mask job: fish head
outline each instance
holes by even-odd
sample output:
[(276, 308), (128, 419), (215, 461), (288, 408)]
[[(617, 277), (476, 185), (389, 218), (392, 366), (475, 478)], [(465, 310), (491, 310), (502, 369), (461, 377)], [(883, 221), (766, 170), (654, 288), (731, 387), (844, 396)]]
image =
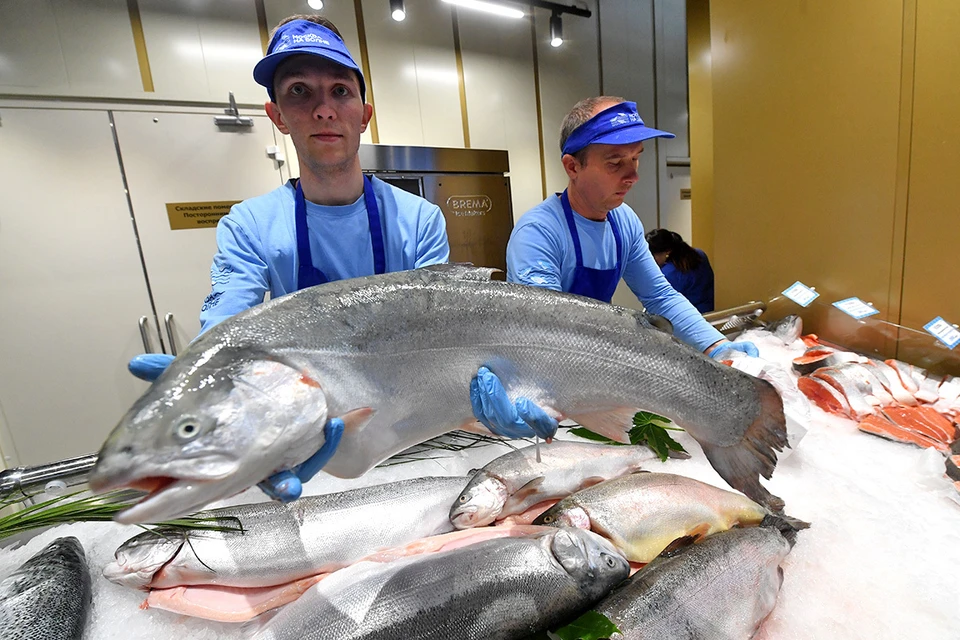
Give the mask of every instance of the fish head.
[(156, 522), (183, 516), (211, 502), (240, 492), (279, 470), (298, 464), (323, 444), (323, 425), (327, 417), (327, 402), (319, 383), (301, 369), (269, 355), (244, 348), (222, 348), (218, 345), (187, 358), (175, 360), (119, 422), (100, 451), (88, 484), (96, 493), (127, 487), (149, 493), (139, 503), (115, 516), (122, 523)]
[(508, 497), (508, 489), (503, 481), (480, 470), (473, 478), (460, 495), (452, 507), (450, 513), (450, 521), (458, 529), (464, 529), (492, 524), (501, 512)]
[(552, 554), (571, 578), (577, 582), (582, 592), (592, 600), (597, 600), (607, 594), (611, 588), (628, 577), (630, 572), (629, 562), (609, 541), (594, 533), (583, 529), (560, 528), (550, 542)]
[(591, 530), (591, 523), (589, 515), (583, 507), (563, 501), (561, 501), (543, 513), (534, 520), (532, 524), (556, 527), (569, 527), (578, 529)]
[(148, 531), (133, 537), (122, 544), (115, 553), (115, 560), (104, 567), (103, 576), (112, 582), (131, 589), (149, 590), (157, 573), (178, 555), (186, 539), (185, 534), (179, 530), (166, 530), (160, 531)]

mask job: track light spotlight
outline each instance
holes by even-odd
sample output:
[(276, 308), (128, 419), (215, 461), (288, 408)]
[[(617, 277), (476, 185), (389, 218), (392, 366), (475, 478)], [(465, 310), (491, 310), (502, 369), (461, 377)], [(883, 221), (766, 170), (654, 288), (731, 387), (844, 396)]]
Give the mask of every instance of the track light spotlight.
[(399, 22), (404, 20), (406, 16), (405, 11), (404, 0), (390, 0), (391, 15), (394, 20)]
[(307, 3), (310, 8), (318, 11), (322, 9), (324, 5), (322, 0), (307, 0)]
[(550, 30), (550, 46), (557, 47), (561, 46), (563, 42), (562, 31), (562, 19), (559, 13), (553, 13), (550, 18), (549, 24)]

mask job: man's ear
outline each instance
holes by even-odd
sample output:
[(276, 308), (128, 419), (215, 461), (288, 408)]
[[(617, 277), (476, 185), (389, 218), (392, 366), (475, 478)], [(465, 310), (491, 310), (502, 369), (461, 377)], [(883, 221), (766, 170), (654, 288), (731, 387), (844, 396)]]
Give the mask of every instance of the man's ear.
[(284, 134), (289, 135), (289, 130), (284, 123), (283, 118), (278, 106), (275, 102), (269, 101), (263, 105), (268, 116), (278, 129)]
[(361, 133), (365, 132), (372, 117), (373, 113), (373, 107), (370, 103), (365, 103), (363, 117), (360, 130)]
[(569, 179), (573, 180), (576, 178), (581, 168), (580, 162), (571, 154), (564, 154), (561, 159), (561, 162)]

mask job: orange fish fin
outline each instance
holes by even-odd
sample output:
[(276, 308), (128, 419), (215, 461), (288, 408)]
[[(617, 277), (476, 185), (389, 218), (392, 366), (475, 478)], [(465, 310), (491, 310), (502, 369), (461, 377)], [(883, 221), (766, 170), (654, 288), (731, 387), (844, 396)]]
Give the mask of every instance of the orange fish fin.
[(569, 418), (591, 431), (608, 438), (625, 444), (629, 444), (628, 430), (633, 426), (633, 417), (638, 412), (638, 408), (628, 407), (621, 407), (615, 409), (574, 415), (570, 415)]
[(544, 477), (541, 476), (530, 481), (521, 487), (521, 488), (508, 498), (503, 507), (502, 512), (507, 513), (511, 513), (530, 496), (535, 494), (540, 488), (544, 481)]
[(344, 428), (345, 432), (354, 431), (358, 431), (369, 422), (375, 413), (375, 410), (369, 407), (361, 407), (363, 408), (354, 409), (339, 417), (344, 423)]

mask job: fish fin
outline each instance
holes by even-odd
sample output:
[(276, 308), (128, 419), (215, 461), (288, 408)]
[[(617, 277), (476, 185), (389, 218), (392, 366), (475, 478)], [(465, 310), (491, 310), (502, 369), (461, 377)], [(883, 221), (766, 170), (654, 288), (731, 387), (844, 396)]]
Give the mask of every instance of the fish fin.
[(444, 277), (459, 280), (476, 281), (485, 282), (490, 280), (493, 273), (499, 273), (503, 271), (497, 268), (483, 267), (476, 267), (471, 263), (448, 263), (444, 264), (436, 264), (419, 268)]
[(770, 479), (777, 463), (777, 453), (788, 446), (782, 400), (776, 390), (769, 382), (751, 377), (760, 401), (760, 410), (753, 422), (749, 425), (738, 443), (728, 446), (719, 446), (700, 441), (702, 449), (713, 467), (731, 486), (774, 512), (783, 512), (784, 501), (770, 493), (759, 481), (759, 476)]
[(633, 424), (633, 418), (639, 409), (622, 407), (615, 409), (567, 416), (572, 420), (593, 432), (613, 440), (626, 444), (630, 443), (628, 432)]
[(530, 481), (524, 485), (507, 499), (500, 513), (511, 513), (529, 497), (537, 492), (543, 483), (545, 478), (541, 476)]
[(588, 488), (596, 485), (606, 480), (606, 478), (599, 476), (593, 476), (586, 478), (582, 481), (580, 486), (578, 490)]
[(461, 424), (458, 428), (458, 430), (470, 433), (477, 434), (493, 438), (500, 438), (495, 434), (494, 434), (481, 423), (474, 419), (470, 419)]
[(661, 331), (670, 335), (673, 335), (674, 331), (672, 323), (664, 317), (656, 314), (647, 313), (647, 319), (653, 327)]
[(369, 407), (361, 407), (363, 408), (354, 409), (339, 417), (344, 423), (344, 432), (360, 430), (372, 418), (376, 411)]
[(696, 536), (691, 535), (687, 535), (674, 540), (664, 548), (659, 555), (659, 557), (672, 557), (680, 554), (688, 547), (696, 542)]
[(769, 514), (764, 517), (759, 526), (764, 527), (772, 527), (778, 529), (785, 539), (789, 542), (791, 547), (795, 545), (797, 533), (801, 530), (809, 528), (811, 525), (807, 522), (781, 514)]

